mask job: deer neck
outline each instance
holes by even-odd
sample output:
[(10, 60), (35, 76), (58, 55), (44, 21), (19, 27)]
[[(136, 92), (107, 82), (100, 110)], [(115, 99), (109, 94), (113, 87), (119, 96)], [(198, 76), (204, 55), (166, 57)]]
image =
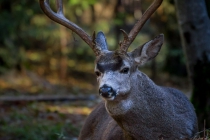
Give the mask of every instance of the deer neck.
[(141, 107), (141, 101), (145, 101), (146, 97), (150, 96), (153, 94), (158, 94), (153, 90), (157, 87), (156, 86), (152, 80), (146, 75), (143, 73), (139, 71), (136, 71), (131, 77), (131, 88), (129, 92), (124, 97), (120, 97), (120, 99), (116, 100), (106, 100), (105, 105), (107, 110), (109, 114), (113, 116), (116, 115), (124, 115), (128, 112), (132, 112), (133, 110), (133, 109)]
[[(154, 92), (155, 86), (155, 84), (144, 74), (140, 72), (136, 72), (132, 77), (134, 79), (130, 80), (134, 82), (131, 83), (132, 86), (130, 91), (127, 96), (123, 99), (116, 102), (114, 101), (106, 101), (105, 104), (106, 108), (108, 112), (111, 116), (118, 124), (124, 131), (125, 137), (129, 137), (129, 139), (131, 139), (135, 137), (140, 132), (136, 132), (136, 130), (145, 129), (143, 128), (139, 128), (143, 126), (140, 125), (146, 123), (149, 116), (144, 116), (141, 114), (145, 114), (145, 111), (150, 111), (150, 110), (146, 104), (149, 104), (149, 98), (147, 98), (153, 94), (158, 94)], [(143, 122), (139, 122), (140, 119)], [(140, 137), (142, 136), (137, 136)]]

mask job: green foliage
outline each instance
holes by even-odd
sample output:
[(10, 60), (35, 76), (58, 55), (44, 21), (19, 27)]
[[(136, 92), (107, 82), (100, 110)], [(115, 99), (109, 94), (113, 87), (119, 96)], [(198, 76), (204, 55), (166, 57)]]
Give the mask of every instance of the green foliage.
[[(10, 2), (6, 0), (1, 0), (0, 3), (0, 21), (1, 19), (0, 26), (0, 74), (4, 73), (9, 69), (18, 69), (27, 68), (31, 69), (34, 64), (38, 64), (49, 63), (49, 58), (53, 58), (60, 59), (62, 53), (60, 49), (61, 36), (60, 27), (59, 25), (53, 22), (44, 15), (39, 6), (38, 0), (32, 3), (26, 0), (19, 0)], [(89, 6), (94, 4), (97, 0), (84, 1), (82, 2), (78, 1), (71, 0), (67, 1), (64, 1), (64, 7), (67, 17), (74, 22), (78, 22), (77, 19), (79, 19), (85, 8), (86, 10)], [(87, 50), (87, 45), (83, 43), (78, 43), (74, 40), (75, 36), (71, 31), (67, 30), (68, 31), (67, 35), (71, 38), (67, 40), (69, 44), (68, 46), (64, 46), (68, 49), (64, 55), (70, 56), (72, 58), (71, 54), (69, 53), (71, 49), (74, 49), (74, 53), (79, 55), (73, 55), (74, 59), (81, 58), (82, 56), (86, 57), (88, 61), (93, 61), (93, 53)], [(34, 54), (38, 54), (40, 59), (34, 59)], [(51, 3), (52, 9), (53, 9), (55, 3)], [(81, 47), (74, 47), (75, 45)], [(66, 5), (69, 8), (65, 8)], [(79, 37), (78, 40), (82, 40)]]
[[(0, 74), (12, 69), (29, 69), (40, 74), (53, 75), (51, 71), (60, 71), (61, 67), (61, 60), (64, 58), (68, 59), (66, 63), (68, 74), (72, 73), (71, 77), (84, 80), (84, 75), (80, 71), (86, 72), (93, 71), (94, 66), (93, 65), (94, 55), (91, 49), (76, 35), (67, 29), (63, 32), (66, 34), (62, 36), (61, 26), (49, 19), (41, 10), (38, 1), (20, 0), (11, 1), (7, 0), (0, 0), (0, 50)], [(166, 40), (167, 53), (162, 54), (160, 63), (165, 62), (165, 69), (171, 73), (181, 75), (183, 75), (185, 64), (181, 47), (176, 18), (174, 4), (172, 0), (163, 0), (163, 9), (159, 8), (160, 11), (156, 12), (149, 22), (149, 29), (145, 29), (141, 38), (136, 40), (133, 45), (136, 47), (141, 44), (147, 41), (160, 32), (164, 32)], [(63, 0), (65, 16), (73, 22), (80, 26), (91, 35), (92, 31), (103, 31), (107, 36), (108, 43), (111, 49), (118, 47), (117, 43), (123, 38), (116, 39), (116, 34), (114, 33), (120, 30), (115, 30), (115, 26), (128, 30), (131, 28), (131, 22), (127, 23), (127, 20), (134, 22), (133, 14), (132, 12), (124, 11), (120, 13), (114, 13), (112, 20), (102, 17), (98, 18), (94, 10), (92, 11), (89, 9), (94, 8), (94, 3), (102, 3), (105, 1), (93, 0)], [(74, 133), (74, 135), (78, 135), (78, 129), (75, 129), (73, 125), (69, 124), (64, 127), (62, 123), (50, 121), (36, 120), (25, 115), (16, 112), (8, 118), (10, 121), (4, 120), (0, 119), (0, 136), (5, 136), (4, 133), (7, 134), (13, 138), (15, 137), (22, 140), (27, 139), (33, 140), (62, 139), (65, 137), (65, 132), (63, 135), (63, 128)], [(87, 9), (91, 14), (87, 18), (93, 17), (99, 19), (92, 20), (87, 24), (83, 22), (86, 17), (83, 16)], [(55, 9), (55, 2), (51, 2), (52, 9)], [(66, 44), (62, 45), (62, 39), (66, 38)], [(95, 79), (91, 74), (89, 79)], [(111, 7), (103, 4), (104, 8)], [(143, 1), (148, 4), (152, 1)], [(11, 120), (14, 120), (14, 123), (10, 123)], [(72, 70), (70, 73), (68, 68)], [(74, 91), (78, 93), (78, 89)], [(209, 79), (204, 82), (209, 82)], [(76, 89), (77, 86), (72, 86)], [(65, 49), (61, 50), (63, 46)], [(118, 34), (122, 35), (121, 32)]]
[(155, 22), (161, 22), (161, 26), (160, 23), (158, 23), (156, 28), (162, 31), (164, 31), (164, 34), (166, 39), (165, 43), (167, 47), (167, 51), (165, 60), (165, 64), (163, 68), (163, 69), (171, 74), (179, 76), (187, 76), (187, 72), (186, 69), (184, 56), (182, 46), (179, 32), (177, 19), (176, 18), (175, 7), (174, 2), (170, 0), (165, 0), (167, 1), (163, 1), (162, 8), (163, 6), (163, 11), (161, 16), (159, 15), (160, 18), (156, 19), (157, 21)]
[(163, 1), (163, 5), (162, 3), (163, 9), (163, 14), (161, 18), (162, 24), (164, 25), (162, 30), (164, 31), (165, 36), (166, 40), (165, 42), (167, 45), (167, 51), (166, 56), (165, 65), (163, 68), (163, 69), (171, 74), (173, 74), (179, 76), (187, 76), (186, 66), (182, 47), (180, 38), (179, 33), (178, 25), (176, 17), (175, 6), (174, 2), (170, 0)]
[(95, 4), (97, 0), (87, 0), (89, 1), (85, 0), (87, 1), (83, 0), (69, 0), (68, 2), (69, 6), (80, 6), (82, 8), (86, 8), (91, 5)]
[[(92, 63), (94, 59), (94, 55), (90, 48), (76, 35), (66, 28), (65, 37), (62, 37), (61, 28), (58, 24), (52, 21), (44, 15), (39, 6), (38, 0), (32, 2), (25, 0), (10, 1), (6, 0), (0, 0), (0, 21), (1, 19), (0, 26), (0, 74), (5, 72), (9, 69), (23, 69), (21, 68), (33, 69), (39, 66), (44, 66), (44, 68), (47, 71), (53, 68), (53, 70), (59, 70), (60, 61), (59, 60), (65, 57), (69, 60), (77, 62), (82, 60)], [(97, 17), (94, 8), (98, 7), (93, 4), (97, 3), (102, 5), (106, 8), (107, 1), (85, 0), (69, 0), (64, 2), (64, 10), (65, 16), (73, 22), (82, 27), (86, 31), (91, 34), (94, 31), (103, 31), (107, 36), (108, 43), (111, 49), (115, 49), (118, 47), (118, 43), (122, 38), (121, 33), (118, 29), (122, 28), (129, 31), (131, 27), (131, 23), (134, 23), (133, 13), (128, 7), (124, 11), (113, 13), (113, 20), (106, 20), (105, 18)], [(186, 75), (185, 64), (181, 47), (177, 25), (174, 5), (171, 0), (165, 0), (162, 5), (163, 8), (152, 17), (150, 27), (142, 34), (146, 34), (150, 39), (153, 34), (157, 34), (161, 32), (164, 32), (167, 42), (167, 47), (168, 49), (165, 59), (165, 70), (179, 75)], [(83, 23), (86, 17), (83, 16), (85, 11), (89, 11), (90, 17), (98, 18), (87, 24)], [(146, 41), (136, 39), (136, 43), (132, 44), (137, 45), (141, 44)], [(62, 38), (66, 38), (66, 46), (61, 46)], [(51, 8), (55, 10), (55, 2), (51, 1)], [(148, 5), (151, 1), (144, 1)], [(65, 47), (65, 52), (60, 47)], [(56, 60), (52, 62), (52, 58)]]
[(35, 3), (32, 3), (26, 0), (16, 1), (10, 2), (6, 0), (1, 0), (0, 3), (1, 7), (0, 8), (0, 13), (1, 11), (0, 18), (1, 22), (0, 23), (0, 31), (1, 29), (0, 36), (0, 48), (1, 46), (0, 55), (0, 63), (1, 61), (0, 69), (0, 73), (1, 73), (11, 68), (16, 67), (20, 64), (22, 60), (21, 61), (22, 56), (20, 56), (20, 48), (28, 44), (30, 40), (24, 38), (29, 38), (30, 36), (28, 33), (30, 26), (29, 27), (30, 21), (33, 17), (34, 13), (39, 13), (40, 11)]
[[(14, 106), (8, 110), (4, 112), (6, 114), (1, 114), (0, 117), (1, 117), (0, 122), (0, 139), (22, 140), (61, 140), (65, 138), (67, 140), (73, 138), (71, 137), (76, 137), (79, 135), (79, 131), (77, 127), (75, 127), (72, 123), (66, 122), (66, 118), (67, 118), (66, 114), (53, 113), (53, 114), (58, 117), (51, 117), (49, 116), (50, 112), (48, 112), (46, 108), (42, 107), (42, 111), (36, 110), (38, 108), (35, 108), (31, 107), (29, 103), (28, 105), (24, 107), (24, 106), (21, 107), (16, 105), (14, 108)], [(35, 102), (32, 106), (37, 105)], [(6, 116), (1, 116), (4, 115)], [(48, 116), (50, 117), (45, 117)]]
[(61, 130), (61, 125), (54, 125), (50, 126), (50, 124), (44, 124), (40, 122), (40, 124), (37, 124), (29, 122), (25, 124), (23, 124), (20, 126), (8, 126), (6, 125), (2, 126), (1, 131), (7, 133), (11, 137), (15, 136), (17, 138), (15, 139), (28, 140), (54, 140), (52, 139), (57, 140), (58, 136), (55, 134)]

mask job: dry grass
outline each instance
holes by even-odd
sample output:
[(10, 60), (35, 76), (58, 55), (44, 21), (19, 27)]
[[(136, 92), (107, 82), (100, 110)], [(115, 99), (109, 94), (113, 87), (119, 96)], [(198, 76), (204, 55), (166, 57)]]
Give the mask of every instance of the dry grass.
[[(204, 127), (204, 130), (197, 133), (196, 136), (191, 140), (210, 140), (210, 129), (205, 129)], [(203, 135), (203, 137), (200, 136)], [(205, 125), (205, 122), (204, 123)]]

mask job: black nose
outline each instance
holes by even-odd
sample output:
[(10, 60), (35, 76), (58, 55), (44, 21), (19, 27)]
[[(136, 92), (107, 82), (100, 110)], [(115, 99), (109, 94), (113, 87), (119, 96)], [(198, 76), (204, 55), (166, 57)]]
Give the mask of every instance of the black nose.
[(102, 86), (99, 90), (99, 94), (104, 97), (107, 98), (109, 98), (113, 96), (114, 95), (114, 91), (113, 91), (112, 87), (110, 87), (106, 85)]

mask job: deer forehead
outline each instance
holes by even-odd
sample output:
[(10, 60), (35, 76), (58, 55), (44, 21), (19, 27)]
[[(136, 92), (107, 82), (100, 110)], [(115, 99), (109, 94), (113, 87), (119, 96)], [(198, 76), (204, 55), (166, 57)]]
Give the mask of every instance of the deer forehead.
[(111, 71), (115, 71), (119, 70), (123, 67), (130, 67), (131, 64), (130, 63), (129, 58), (127, 58), (124, 56), (120, 56), (116, 55), (112, 52), (113, 53), (108, 53), (103, 55), (98, 58), (97, 57), (95, 69), (101, 71), (99, 72)]

